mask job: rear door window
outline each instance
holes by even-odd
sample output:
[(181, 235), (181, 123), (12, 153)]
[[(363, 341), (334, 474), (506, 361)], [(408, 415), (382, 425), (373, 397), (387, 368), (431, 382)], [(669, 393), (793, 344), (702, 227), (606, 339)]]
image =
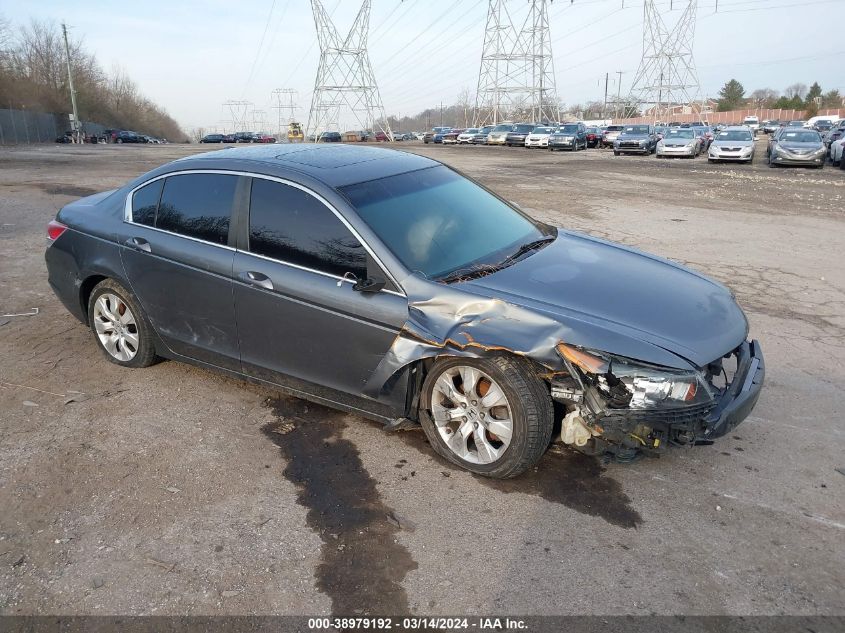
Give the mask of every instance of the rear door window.
[(284, 262), (336, 276), (352, 273), (357, 279), (365, 279), (367, 275), (367, 257), (364, 247), (345, 225), (326, 205), (309, 193), (292, 186), (254, 177), (250, 196), (249, 251)]
[(218, 244), (227, 244), (230, 219), (238, 177), (234, 175), (222, 174), (184, 174), (166, 177), (155, 223), (156, 228)]
[(164, 183), (164, 179), (160, 179), (146, 185), (137, 190), (133, 195), (132, 200), (132, 222), (152, 227), (155, 226), (155, 220), (162, 189)]

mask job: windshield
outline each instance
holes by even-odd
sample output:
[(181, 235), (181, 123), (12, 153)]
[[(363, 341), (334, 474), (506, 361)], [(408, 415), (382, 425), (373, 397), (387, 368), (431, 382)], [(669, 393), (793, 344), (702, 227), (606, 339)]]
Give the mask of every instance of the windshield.
[(622, 130), (622, 126), (618, 125), (609, 125), (611, 126), (607, 126), (606, 131), (620, 131)]
[(497, 264), (523, 244), (541, 239), (544, 235), (534, 223), (481, 187), (444, 166), (438, 166), (344, 187), (340, 190), (350, 201), (362, 219), (408, 269), (420, 272), (429, 278), (441, 278), (454, 271), (477, 265)]
[(649, 127), (646, 125), (634, 125), (632, 126), (626, 126), (623, 131), (626, 134), (632, 134), (645, 135), (649, 133)]
[(464, 133), (469, 134), (474, 134), (478, 132), (479, 130), (475, 128), (466, 129)]
[(513, 127), (513, 126), (508, 124), (506, 125), (498, 125), (494, 128), (493, 132), (500, 132), (511, 131)]
[(803, 127), (803, 121), (790, 121), (788, 125), (790, 127)]
[(781, 135), (781, 139), (785, 141), (801, 143), (807, 143), (820, 142), (820, 137), (817, 132), (808, 130), (806, 131), (789, 131)]
[(729, 131), (725, 131), (718, 133), (718, 141), (752, 141), (753, 139), (752, 135), (749, 131), (739, 130), (733, 130)]
[(563, 125), (557, 132), (571, 134), (577, 133), (578, 129), (578, 125)]
[(524, 125), (517, 125), (515, 126), (513, 131), (520, 133), (530, 133), (534, 128), (535, 127), (530, 125), (526, 125), (522, 124)]
[(694, 130), (688, 128), (680, 129), (674, 128), (669, 130), (665, 136), (669, 139), (675, 138), (682, 139), (691, 139), (695, 138), (695, 134)]
[(587, 129), (586, 127), (586, 132), (591, 134), (595, 134), (599, 132), (599, 129), (595, 127), (588, 127)]
[(534, 134), (551, 134), (553, 130), (551, 129), (553, 128), (545, 127), (536, 127), (532, 130)]

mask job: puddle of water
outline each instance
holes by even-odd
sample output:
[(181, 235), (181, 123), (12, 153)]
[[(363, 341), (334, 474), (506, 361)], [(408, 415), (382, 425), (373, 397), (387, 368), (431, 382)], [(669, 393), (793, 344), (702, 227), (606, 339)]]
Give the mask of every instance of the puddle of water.
[(375, 481), (364, 467), (354, 444), (340, 437), (345, 426), (344, 414), (332, 409), (293, 398), (280, 397), (269, 403), (278, 420), (262, 427), (265, 435), (278, 446), (287, 463), (283, 475), (298, 488), (298, 502), (308, 509), (306, 523), (322, 538), (321, 561), (316, 571), (316, 587), (332, 599), (332, 613), (336, 615), (381, 614), (407, 614), (410, 610), (406, 593), (401, 583), (408, 572), (417, 568), (417, 564), (404, 546), (395, 540), (400, 528), (396, 523), (392, 509), (380, 500)]

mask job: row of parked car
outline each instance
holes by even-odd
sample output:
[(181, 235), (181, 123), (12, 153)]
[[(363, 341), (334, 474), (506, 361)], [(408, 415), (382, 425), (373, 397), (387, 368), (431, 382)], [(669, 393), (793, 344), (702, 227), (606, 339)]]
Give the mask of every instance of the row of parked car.
[[(126, 143), (147, 144), (164, 144), (168, 143), (167, 139), (154, 137), (127, 130), (107, 129), (100, 134), (91, 134), (85, 133), (82, 137), (82, 142), (91, 143), (109, 143), (122, 144)], [(55, 143), (74, 143), (74, 133), (71, 131), (66, 131), (63, 135), (56, 138)]]
[(202, 137), (199, 142), (202, 143), (276, 143), (277, 139), (272, 136), (264, 134), (259, 134), (251, 132), (239, 132), (232, 134), (209, 134)]
[[(752, 163), (756, 155), (756, 128), (749, 124), (725, 125), (714, 126), (690, 123), (613, 125), (591, 127), (579, 122), (559, 124), (536, 124), (508, 123), (478, 128), (461, 129), (437, 127), (424, 135), (423, 142), (462, 145), (479, 144), (546, 148), (552, 151), (560, 149), (577, 150), (593, 147), (610, 147), (616, 156), (627, 154), (655, 155), (659, 158), (679, 157), (694, 158), (706, 153), (710, 163), (726, 161)], [(765, 155), (767, 163), (773, 166), (786, 165), (799, 165), (823, 168), (828, 159), (835, 165), (845, 167), (845, 121), (839, 121), (824, 127), (827, 131), (823, 137), (817, 125), (809, 126), (803, 121), (789, 121), (773, 126), (773, 122), (767, 122), (760, 128), (770, 133)]]

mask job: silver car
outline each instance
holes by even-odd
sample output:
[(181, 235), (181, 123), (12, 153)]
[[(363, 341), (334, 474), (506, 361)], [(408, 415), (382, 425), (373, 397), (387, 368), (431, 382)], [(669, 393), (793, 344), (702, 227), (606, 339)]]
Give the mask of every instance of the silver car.
[(718, 132), (709, 148), (708, 155), (708, 162), (712, 163), (718, 161), (738, 161), (752, 163), (755, 154), (754, 137), (753, 131), (748, 126), (730, 126)]
[(692, 128), (677, 128), (673, 127), (668, 129), (661, 140), (657, 143), (656, 150), (656, 156), (659, 158), (674, 156), (693, 158), (699, 155), (701, 151), (701, 139)]
[(780, 165), (795, 165), (812, 166), (822, 170), (826, 159), (827, 149), (823, 143), (820, 134), (815, 130), (804, 128), (788, 128), (783, 130), (771, 147), (769, 158), (769, 164), (773, 167)]
[(513, 124), (498, 124), (488, 135), (487, 140), (487, 144), (492, 145), (505, 145), (507, 135), (513, 130), (514, 126)]

